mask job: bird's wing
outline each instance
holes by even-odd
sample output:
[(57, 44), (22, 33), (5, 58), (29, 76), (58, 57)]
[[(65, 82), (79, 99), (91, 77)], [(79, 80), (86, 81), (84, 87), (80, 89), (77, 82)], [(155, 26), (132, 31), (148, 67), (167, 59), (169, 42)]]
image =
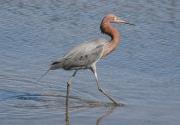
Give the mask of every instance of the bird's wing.
[(93, 63), (97, 61), (98, 61), (99, 57), (100, 59), (102, 55), (105, 42), (101, 40), (102, 41), (98, 40), (97, 41), (89, 42), (81, 44), (80, 45), (73, 48), (70, 52), (65, 55), (63, 59), (64, 59), (63, 62), (63, 68), (66, 69), (73, 69), (86, 68), (88, 67)]

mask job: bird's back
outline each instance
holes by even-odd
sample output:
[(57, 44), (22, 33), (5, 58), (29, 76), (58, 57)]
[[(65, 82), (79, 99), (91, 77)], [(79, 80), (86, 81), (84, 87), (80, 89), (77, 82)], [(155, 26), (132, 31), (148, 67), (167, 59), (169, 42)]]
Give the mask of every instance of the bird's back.
[(89, 68), (92, 64), (96, 62), (102, 57), (104, 46), (106, 42), (105, 40), (94, 40), (96, 41), (86, 42), (81, 44), (75, 47), (65, 55), (62, 59), (55, 61), (51, 64), (51, 68), (49, 69), (55, 70), (53, 69), (64, 68), (65, 70), (80, 69), (84, 69)]

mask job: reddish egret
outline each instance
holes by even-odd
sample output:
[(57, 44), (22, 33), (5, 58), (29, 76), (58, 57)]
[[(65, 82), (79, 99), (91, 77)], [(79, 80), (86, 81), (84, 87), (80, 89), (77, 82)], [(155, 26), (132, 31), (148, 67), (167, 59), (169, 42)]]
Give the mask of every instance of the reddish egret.
[(67, 95), (69, 95), (69, 88), (71, 84), (72, 80), (75, 76), (78, 70), (83, 69), (90, 69), (93, 73), (96, 79), (97, 86), (99, 91), (112, 101), (115, 105), (118, 105), (117, 101), (116, 101), (110, 96), (101, 88), (99, 83), (97, 74), (96, 69), (96, 63), (101, 59), (105, 57), (109, 54), (116, 49), (120, 41), (120, 35), (117, 29), (113, 27), (112, 27), (111, 23), (125, 24), (129, 24), (132, 25), (128, 22), (123, 20), (116, 16), (112, 14), (109, 14), (105, 16), (102, 21), (100, 27), (101, 32), (110, 36), (112, 40), (108, 41), (102, 40), (97, 40), (84, 43), (80, 44), (80, 45), (75, 47), (63, 57), (62, 58), (58, 60), (53, 62), (49, 70), (54, 70), (62, 68), (65, 70), (74, 70), (74, 72), (70, 79), (68, 80), (67, 85)]

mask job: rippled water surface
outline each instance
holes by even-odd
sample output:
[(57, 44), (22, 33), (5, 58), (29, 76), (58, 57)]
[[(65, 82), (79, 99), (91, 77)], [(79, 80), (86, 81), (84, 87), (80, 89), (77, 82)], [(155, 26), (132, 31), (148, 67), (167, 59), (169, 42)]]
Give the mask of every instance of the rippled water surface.
[[(113, 0), (109, 1), (99, 0), (7, 0), (1, 0), (0, 3), (0, 125), (25, 125), (47, 125), (51, 124), (56, 125), (61, 125), (65, 124), (70, 125), (118, 125), (122, 124), (127, 125), (180, 125), (180, 39), (180, 0), (141, 0), (137, 1), (123, 0)], [(113, 13), (137, 25), (135, 26), (121, 25), (123, 26), (115, 25), (121, 33), (122, 37), (122, 41), (118, 49), (106, 59), (100, 61), (97, 66), (98, 74), (102, 87), (112, 96), (121, 103), (126, 105), (118, 107), (113, 107), (109, 102), (97, 89), (94, 77), (90, 71), (80, 71), (74, 80), (72, 86), (68, 112), (66, 112), (65, 98), (66, 94), (66, 82), (73, 72), (61, 70), (49, 72), (50, 73), (37, 83), (37, 79), (47, 70), (51, 61), (61, 57), (72, 47), (82, 42), (99, 38), (103, 38), (110, 39), (99, 31), (99, 25), (103, 16), (109, 13)]]

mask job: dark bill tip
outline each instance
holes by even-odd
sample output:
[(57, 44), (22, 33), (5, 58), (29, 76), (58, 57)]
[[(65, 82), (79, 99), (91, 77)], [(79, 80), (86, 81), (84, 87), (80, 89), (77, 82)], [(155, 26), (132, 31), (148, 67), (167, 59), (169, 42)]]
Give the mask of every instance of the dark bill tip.
[(131, 26), (136, 26), (136, 25), (132, 23), (127, 22), (124, 24), (133, 25)]

